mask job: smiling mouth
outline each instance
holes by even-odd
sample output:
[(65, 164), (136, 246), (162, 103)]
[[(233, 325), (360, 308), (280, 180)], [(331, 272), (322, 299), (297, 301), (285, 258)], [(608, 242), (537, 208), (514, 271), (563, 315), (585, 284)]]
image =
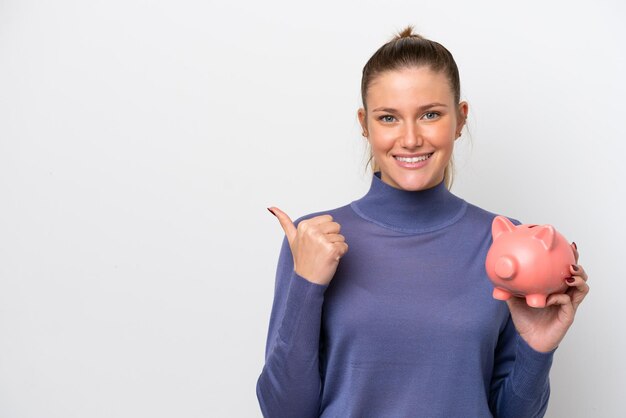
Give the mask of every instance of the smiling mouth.
[(425, 155), (414, 157), (405, 157), (393, 156), (396, 160), (405, 162), (410, 163), (414, 163), (424, 161), (430, 158), (433, 154), (434, 153), (430, 153)]

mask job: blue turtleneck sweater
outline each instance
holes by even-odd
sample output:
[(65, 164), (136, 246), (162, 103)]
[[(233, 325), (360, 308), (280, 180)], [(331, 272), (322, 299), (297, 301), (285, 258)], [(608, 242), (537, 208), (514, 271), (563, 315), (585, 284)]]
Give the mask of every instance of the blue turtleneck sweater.
[(264, 416), (274, 418), (331, 417), (335, 418), (478, 417), (541, 417), (546, 411), (549, 395), (549, 374), (554, 352), (540, 353), (528, 346), (515, 329), (506, 303), (492, 298), (493, 287), (486, 274), (484, 263), (491, 241), (491, 224), (495, 214), (468, 203), (451, 193), (443, 182), (430, 189), (414, 192), (401, 190), (384, 183), (377, 171), (373, 176), (369, 191), (361, 198), (339, 208), (310, 214), (297, 219), (294, 223), (322, 214), (330, 214), (339, 225), (349, 247), (329, 285), (313, 284), (293, 271), (293, 259), (287, 240), (283, 239), (276, 274), (275, 292), (266, 347), (265, 365), (257, 383), (257, 396)]

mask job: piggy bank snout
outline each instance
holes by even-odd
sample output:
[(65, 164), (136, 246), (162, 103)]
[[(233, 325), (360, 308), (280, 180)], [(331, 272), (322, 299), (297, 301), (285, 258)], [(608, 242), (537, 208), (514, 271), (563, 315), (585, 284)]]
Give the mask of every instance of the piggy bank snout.
[(513, 257), (509, 256), (500, 256), (494, 265), (495, 274), (499, 277), (504, 280), (512, 280), (517, 270), (517, 265), (516, 261)]

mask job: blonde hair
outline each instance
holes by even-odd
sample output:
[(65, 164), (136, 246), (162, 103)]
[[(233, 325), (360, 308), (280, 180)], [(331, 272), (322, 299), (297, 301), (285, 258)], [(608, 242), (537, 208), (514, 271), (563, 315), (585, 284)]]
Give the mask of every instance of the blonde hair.
[[(366, 95), (368, 89), (374, 79), (383, 72), (410, 67), (417, 67), (428, 66), (433, 71), (442, 71), (448, 80), (456, 103), (460, 103), (460, 80), (457, 65), (451, 53), (440, 44), (413, 32), (413, 26), (409, 25), (391, 38), (392, 39), (378, 49), (367, 62), (363, 69), (361, 84), (361, 95), (364, 109), (367, 115)], [(452, 155), (444, 171), (444, 178), (445, 184), (448, 189), (452, 187), (454, 175), (454, 163)], [(373, 173), (380, 170), (374, 158), (372, 149), (368, 145), (369, 158), (366, 166), (370, 165)]]

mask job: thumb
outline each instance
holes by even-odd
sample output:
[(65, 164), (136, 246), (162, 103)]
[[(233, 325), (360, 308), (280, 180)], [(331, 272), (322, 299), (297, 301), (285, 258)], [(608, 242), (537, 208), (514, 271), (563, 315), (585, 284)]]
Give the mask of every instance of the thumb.
[(286, 213), (275, 207), (270, 207), (272, 208), (268, 208), (278, 219), (285, 233), (291, 248), (292, 243), (295, 238), (297, 230), (295, 226), (292, 221)]

